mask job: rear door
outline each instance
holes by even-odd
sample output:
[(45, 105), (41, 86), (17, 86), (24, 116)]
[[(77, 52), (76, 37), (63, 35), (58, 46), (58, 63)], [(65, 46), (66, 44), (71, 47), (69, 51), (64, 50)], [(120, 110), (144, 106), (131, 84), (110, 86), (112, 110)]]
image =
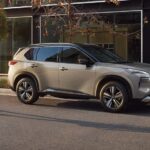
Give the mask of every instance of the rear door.
[(41, 90), (44, 90), (48, 88), (59, 88), (58, 75), (59, 71), (58, 73), (59, 66), (58, 59), (59, 52), (61, 48), (56, 46), (50, 46), (48, 47), (41, 47), (39, 48), (36, 56), (36, 60), (33, 60), (29, 68), (30, 72), (32, 72), (38, 79), (40, 84)]

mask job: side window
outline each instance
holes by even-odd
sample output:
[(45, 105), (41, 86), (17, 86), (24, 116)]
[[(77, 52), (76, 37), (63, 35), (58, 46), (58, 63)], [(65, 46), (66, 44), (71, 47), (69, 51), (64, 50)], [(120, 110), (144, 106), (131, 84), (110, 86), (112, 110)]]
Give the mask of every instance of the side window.
[(43, 47), (39, 49), (37, 56), (37, 60), (40, 61), (53, 62), (57, 62), (58, 57), (59, 49), (58, 47)]
[(26, 59), (31, 60), (36, 60), (36, 58), (37, 48), (32, 48), (30, 49), (26, 52), (24, 56), (25, 56)]
[(62, 52), (61, 55), (61, 62), (68, 63), (70, 63), (79, 64), (78, 59), (78, 58), (82, 58), (80, 57), (85, 58), (86, 58), (86, 56), (76, 49), (71, 47), (64, 47)]

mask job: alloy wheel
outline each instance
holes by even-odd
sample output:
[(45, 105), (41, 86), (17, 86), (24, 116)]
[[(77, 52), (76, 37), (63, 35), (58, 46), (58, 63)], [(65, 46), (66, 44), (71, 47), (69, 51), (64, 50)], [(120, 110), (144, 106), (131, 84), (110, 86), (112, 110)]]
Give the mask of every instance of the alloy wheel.
[(23, 83), (22, 81), (18, 87), (18, 93), (20, 97), (23, 101), (30, 101), (32, 99), (33, 95), (33, 89), (32, 85), (28, 82), (27, 81), (23, 81)]
[(104, 103), (106, 107), (112, 110), (115, 109), (119, 109), (122, 105), (124, 100), (124, 96), (121, 89), (117, 86), (115, 85), (111, 85), (107, 87), (106, 87), (103, 92), (102, 97)]

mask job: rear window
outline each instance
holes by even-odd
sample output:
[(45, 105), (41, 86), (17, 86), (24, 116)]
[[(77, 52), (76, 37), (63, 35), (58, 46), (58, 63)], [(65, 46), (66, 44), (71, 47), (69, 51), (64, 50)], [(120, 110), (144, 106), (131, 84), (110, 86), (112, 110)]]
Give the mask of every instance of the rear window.
[(31, 60), (36, 60), (37, 48), (31, 48), (24, 54), (26, 55), (24, 55), (26, 59)]
[(58, 47), (43, 47), (39, 49), (38, 52), (37, 57), (37, 61), (41, 61), (52, 62), (57, 62), (58, 60), (59, 49), (61, 48)]

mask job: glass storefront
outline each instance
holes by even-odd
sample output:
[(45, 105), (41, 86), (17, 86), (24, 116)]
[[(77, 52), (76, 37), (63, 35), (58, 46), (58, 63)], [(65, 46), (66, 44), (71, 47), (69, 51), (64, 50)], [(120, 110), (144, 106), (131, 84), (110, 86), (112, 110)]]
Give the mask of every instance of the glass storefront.
[(126, 13), (121, 12), (123, 13), (99, 14), (91, 16), (91, 21), (90, 21), (86, 18), (81, 19), (80, 23), (77, 27), (73, 28), (71, 34), (68, 28), (64, 26), (63, 25), (63, 21), (59, 20), (59, 21), (55, 18), (53, 17), (43, 16), (41, 20), (42, 20), (41, 33), (41, 40), (43, 43), (52, 42), (70, 42), (71, 38), (71, 42), (80, 43), (94, 43), (99, 45), (112, 51), (127, 60), (140, 62), (141, 50), (141, 12), (124, 12)]
[(7, 73), (8, 71), (8, 61), (13, 58), (12, 57), (13, 55), (19, 47), (26, 46), (30, 44), (31, 44), (31, 17), (24, 18), (25, 17), (21, 18), (9, 18), (8, 21), (8, 34), (6, 39), (5, 39), (0, 42), (0, 73)]
[(24, 6), (31, 6), (31, 0), (4, 0), (2, 3), (4, 7), (11, 7)]

